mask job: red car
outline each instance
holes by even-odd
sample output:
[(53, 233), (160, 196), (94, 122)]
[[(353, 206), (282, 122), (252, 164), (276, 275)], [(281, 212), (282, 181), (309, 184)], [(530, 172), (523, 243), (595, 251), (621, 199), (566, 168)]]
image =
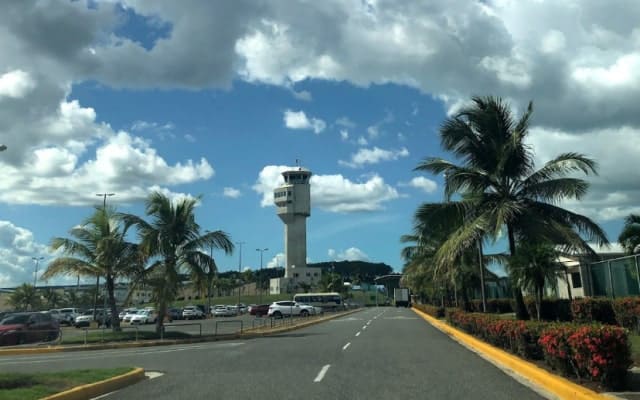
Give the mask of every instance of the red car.
[(44, 341), (52, 341), (59, 337), (59, 322), (47, 313), (31, 312), (29, 313), (14, 313), (7, 316), (0, 321), (0, 345), (16, 345)]
[(258, 317), (265, 315), (267, 315), (269, 308), (269, 304), (264, 304), (260, 305), (252, 305), (248, 307), (250, 315), (254, 315)]

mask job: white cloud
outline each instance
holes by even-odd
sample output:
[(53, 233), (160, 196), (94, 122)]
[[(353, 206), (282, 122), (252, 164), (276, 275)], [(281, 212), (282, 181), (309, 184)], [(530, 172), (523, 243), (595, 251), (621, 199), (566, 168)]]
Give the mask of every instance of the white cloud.
[(409, 156), (409, 151), (405, 148), (398, 150), (386, 150), (375, 147), (371, 149), (363, 148), (351, 156), (351, 161), (338, 160), (340, 165), (348, 166), (354, 168), (361, 167), (367, 164), (376, 164), (382, 161), (387, 161), (396, 160), (399, 158)]
[(351, 129), (355, 128), (356, 126), (355, 122), (354, 122), (347, 117), (341, 117), (336, 120), (336, 124), (343, 127)]
[(369, 259), (368, 255), (361, 250), (355, 247), (351, 247), (343, 251), (337, 251), (333, 249), (329, 249), (327, 254), (330, 259), (337, 261), (368, 261)]
[(312, 100), (312, 96), (310, 92), (304, 90), (299, 92), (294, 90), (292, 90), (293, 95), (296, 99), (304, 101), (310, 101)]
[(344, 141), (347, 141), (349, 138), (349, 132), (345, 129), (341, 129), (340, 132), (341, 139)]
[[(48, 246), (36, 242), (31, 231), (15, 225), (8, 221), (0, 221), (0, 287), (14, 287), (23, 283), (33, 283), (35, 271), (34, 256), (41, 257), (45, 257), (45, 259), (39, 262), (38, 277), (42, 274), (51, 257)], [(66, 278), (59, 278), (50, 282), (62, 282)]]
[(432, 193), (436, 191), (438, 187), (437, 183), (430, 179), (420, 176), (419, 177), (415, 177), (411, 179), (408, 183), (400, 183), (399, 186), (406, 186), (415, 188), (420, 189), (426, 193)]
[[(321, 175), (313, 174), (310, 182), (312, 206), (331, 212), (348, 212), (371, 211), (383, 209), (383, 203), (399, 198), (397, 190), (384, 182), (384, 179), (377, 175), (373, 175), (362, 182), (353, 182), (340, 175)], [(266, 166), (260, 172), (257, 181), (252, 188), (262, 196), (261, 207), (273, 206), (273, 189), (284, 182), (280, 172), (293, 168), (286, 166)]]
[(223, 195), (226, 197), (233, 198), (237, 198), (241, 196), (242, 195), (240, 191), (237, 189), (230, 187), (225, 187), (223, 190)]
[(357, 144), (361, 146), (365, 146), (369, 144), (368, 143), (367, 139), (362, 136), (359, 136), (357, 140)]
[(0, 98), (4, 96), (14, 98), (21, 98), (35, 87), (35, 83), (31, 77), (27, 72), (20, 70), (14, 70), (1, 75), (0, 76)]
[(271, 258), (272, 259), (266, 261), (265, 269), (266, 268), (273, 268), (284, 267), (284, 263), (285, 257), (284, 253), (279, 253), (275, 255)]
[(314, 131), (314, 133), (318, 134), (323, 131), (326, 127), (326, 123), (321, 119), (313, 118), (309, 119), (303, 111), (297, 111), (285, 110), (283, 119), (286, 127), (292, 129), (309, 129)]

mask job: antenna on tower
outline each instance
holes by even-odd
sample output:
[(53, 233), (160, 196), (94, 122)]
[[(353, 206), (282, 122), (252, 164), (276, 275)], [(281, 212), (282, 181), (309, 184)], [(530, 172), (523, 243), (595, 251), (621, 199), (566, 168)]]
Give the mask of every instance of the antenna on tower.
[(296, 166), (299, 167), (300, 165), (300, 159), (296, 159), (295, 162), (296, 162)]

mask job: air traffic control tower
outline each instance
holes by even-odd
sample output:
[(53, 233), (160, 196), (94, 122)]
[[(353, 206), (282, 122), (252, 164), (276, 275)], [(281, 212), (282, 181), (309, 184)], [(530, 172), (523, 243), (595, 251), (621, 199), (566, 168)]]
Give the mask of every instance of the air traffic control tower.
[(282, 172), (284, 183), (280, 186), (274, 189), (274, 202), (277, 208), (277, 214), (284, 223), (285, 278), (272, 279), (270, 283), (270, 293), (276, 294), (295, 290), (299, 283), (312, 284), (319, 282), (321, 272), (319, 268), (307, 268), (306, 260), (307, 254), (306, 231), (306, 220), (310, 215), (311, 202), (310, 193), (310, 180), (312, 173), (307, 169), (300, 167)]

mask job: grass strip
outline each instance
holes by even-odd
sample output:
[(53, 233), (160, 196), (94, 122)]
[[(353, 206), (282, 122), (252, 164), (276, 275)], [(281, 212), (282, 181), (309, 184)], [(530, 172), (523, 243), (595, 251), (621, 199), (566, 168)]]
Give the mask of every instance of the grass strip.
[(0, 373), (0, 399), (7, 400), (35, 400), (48, 396), (82, 385), (97, 382), (127, 373), (135, 369), (130, 367), (119, 367), (121, 368), (101, 369), (88, 369), (49, 373)]
[[(112, 332), (114, 331), (105, 331), (104, 334), (101, 332), (91, 332), (87, 334), (86, 343), (93, 344), (107, 342), (113, 342), (132, 341), (136, 340), (136, 333), (132, 331)], [(175, 339), (186, 339), (194, 337), (187, 333), (176, 331), (166, 331), (163, 337), (168, 340)], [(81, 344), (85, 343), (85, 335), (75, 335), (77, 336), (65, 337), (63, 335), (62, 345)], [(153, 331), (138, 331), (137, 338), (139, 340), (159, 340), (160, 336)]]

